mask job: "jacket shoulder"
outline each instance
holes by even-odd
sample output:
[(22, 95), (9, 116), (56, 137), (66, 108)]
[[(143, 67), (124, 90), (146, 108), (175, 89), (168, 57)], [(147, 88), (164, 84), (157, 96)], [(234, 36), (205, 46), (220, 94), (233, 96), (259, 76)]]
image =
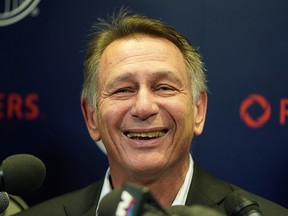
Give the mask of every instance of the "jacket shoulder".
[(258, 203), (261, 210), (265, 216), (273, 216), (275, 215), (288, 216), (288, 209), (285, 208), (273, 202), (245, 190), (228, 182), (221, 180), (205, 171), (196, 161), (194, 164), (194, 172), (187, 199), (186, 205), (191, 205), (198, 204), (208, 206), (216, 209), (221, 212), (225, 213), (224, 206), (224, 201), (226, 197), (234, 191), (239, 190), (243, 191), (249, 194), (251, 198), (255, 200)]
[(249, 193), (252, 198), (258, 203), (260, 208), (263, 213), (263, 215), (272, 216), (276, 215), (283, 216), (288, 216), (288, 209), (287, 209), (280, 205), (257, 195), (250, 193)]
[(64, 216), (71, 215), (67, 212), (75, 211), (78, 215), (82, 215), (86, 211), (93, 206), (94, 202), (98, 202), (103, 183), (103, 179), (99, 181), (84, 188), (70, 192), (48, 200), (31, 207), (15, 215), (18, 216), (35, 216), (39, 215), (44, 216)]

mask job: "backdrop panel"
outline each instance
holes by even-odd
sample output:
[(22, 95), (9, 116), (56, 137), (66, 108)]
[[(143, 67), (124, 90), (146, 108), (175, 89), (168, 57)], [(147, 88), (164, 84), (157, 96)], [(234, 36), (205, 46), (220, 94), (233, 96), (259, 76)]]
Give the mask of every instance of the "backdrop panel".
[(204, 167), (217, 176), (288, 207), (288, 176), (286, 169), (288, 162), (287, 156), (288, 148), (287, 142), (288, 122), (288, 63), (287, 59), (288, 43), (288, 1), (284, 0), (250, 0), (185, 0), (175, 1), (157, 0), (135, 1), (131, 0), (81, 1), (48, 0), (34, 1), (23, 0), (31, 3), (25, 7), (1, 1), (0, 8), (0, 137), (1, 148), (0, 155), (1, 161), (11, 154), (28, 153), (41, 158), (47, 166), (47, 177), (42, 188), (24, 197), (27, 202), (31, 205), (60, 194), (79, 188), (95, 181), (104, 175), (108, 165), (106, 158), (89, 137), (82, 116), (80, 106), (80, 96), (82, 77), (82, 67), (90, 27), (99, 16), (103, 16), (124, 4), (133, 10), (164, 21), (172, 25), (189, 39), (193, 45), (199, 48), (206, 66), (210, 89), (206, 125), (203, 135), (195, 139), (192, 146), (192, 154)]

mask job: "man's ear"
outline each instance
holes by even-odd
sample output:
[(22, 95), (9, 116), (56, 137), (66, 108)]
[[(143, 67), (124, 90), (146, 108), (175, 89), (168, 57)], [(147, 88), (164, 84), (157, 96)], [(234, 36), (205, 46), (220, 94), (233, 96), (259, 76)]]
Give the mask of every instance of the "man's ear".
[(204, 126), (206, 117), (207, 107), (208, 100), (206, 91), (202, 92), (199, 98), (196, 102), (194, 113), (195, 122), (194, 127), (194, 133), (195, 135), (199, 135), (202, 133)]
[(81, 102), (81, 107), (83, 116), (89, 133), (91, 137), (94, 141), (98, 141), (101, 139), (100, 137), (98, 123), (97, 118), (97, 114), (95, 110), (85, 99), (82, 99)]

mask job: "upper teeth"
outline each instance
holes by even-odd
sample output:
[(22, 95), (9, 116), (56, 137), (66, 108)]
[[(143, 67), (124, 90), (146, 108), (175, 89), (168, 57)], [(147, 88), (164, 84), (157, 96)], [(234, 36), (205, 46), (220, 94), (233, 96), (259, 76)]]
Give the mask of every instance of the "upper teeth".
[(126, 134), (128, 135), (126, 136), (130, 138), (135, 137), (143, 137), (143, 138), (147, 137), (152, 138), (156, 137), (160, 137), (164, 135), (165, 135), (165, 133), (161, 131), (156, 131), (156, 132), (138, 133), (134, 132)]

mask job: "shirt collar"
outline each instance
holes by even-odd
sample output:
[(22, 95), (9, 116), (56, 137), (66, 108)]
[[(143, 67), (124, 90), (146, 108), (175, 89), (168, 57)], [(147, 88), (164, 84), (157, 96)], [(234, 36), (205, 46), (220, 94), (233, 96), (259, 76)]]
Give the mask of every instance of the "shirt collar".
[(192, 179), (194, 168), (193, 170), (194, 164), (194, 162), (190, 153), (190, 161), (188, 170), (186, 174), (185, 179), (180, 189), (179, 190), (177, 195), (172, 204), (172, 206), (177, 205), (185, 205), (188, 194)]

